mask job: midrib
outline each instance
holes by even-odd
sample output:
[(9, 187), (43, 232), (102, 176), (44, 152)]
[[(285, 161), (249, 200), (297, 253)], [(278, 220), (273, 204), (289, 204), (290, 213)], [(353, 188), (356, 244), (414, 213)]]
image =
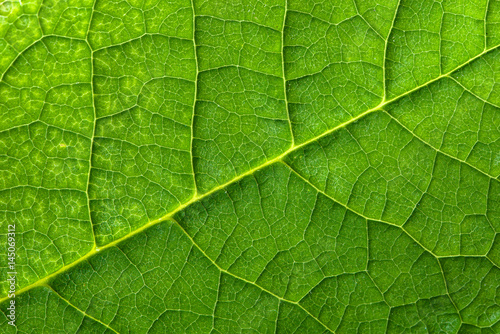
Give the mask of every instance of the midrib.
[[(101, 247), (94, 246), (88, 253), (71, 263), (62, 267), (58, 270), (47, 276), (17, 291), (16, 296), (33, 288), (47, 285), (51, 279), (83, 262), (102, 251), (112, 247), (140, 233), (150, 227), (167, 220), (190, 205), (202, 199), (207, 197), (220, 190), (223, 189), (249, 175), (268, 166), (280, 161), (289, 154), (330, 134), (350, 124), (355, 122), (369, 114), (381, 109), (390, 104), (404, 97), (441, 79), (447, 77), (454, 72), (466, 66), (475, 60), (500, 47), (500, 45), (495, 46), (485, 50), (454, 69), (408, 91), (398, 96), (388, 100), (383, 100), (379, 105), (364, 112), (355, 117), (328, 130), (317, 136), (297, 145), (293, 145), (287, 150), (275, 158), (271, 159), (260, 165), (241, 174), (225, 183), (218, 186), (203, 194), (197, 194), (186, 202), (182, 204), (172, 211), (157, 219), (150, 221), (139, 228), (116, 240)], [(10, 299), (6, 296), (0, 299), (0, 303)]]

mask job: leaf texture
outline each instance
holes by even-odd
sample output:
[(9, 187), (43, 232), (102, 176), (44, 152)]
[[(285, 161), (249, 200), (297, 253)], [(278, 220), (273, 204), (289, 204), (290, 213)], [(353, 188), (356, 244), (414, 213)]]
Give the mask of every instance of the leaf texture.
[(0, 244), (7, 245), (7, 224), (16, 224), (16, 328), (8, 324), (7, 246), (1, 249), (0, 328), (8, 333), (500, 333), (500, 0), (362, 0), (232, 0), (113, 1), (95, 0), (10, 0), (0, 3)]

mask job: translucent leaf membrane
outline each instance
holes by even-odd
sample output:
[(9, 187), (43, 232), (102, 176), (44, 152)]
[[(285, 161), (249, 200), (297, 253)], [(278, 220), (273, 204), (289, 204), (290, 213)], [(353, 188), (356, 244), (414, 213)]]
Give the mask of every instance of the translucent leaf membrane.
[[(419, 333), (500, 333), (500, 110), (500, 1), (456, 1), (331, 1), (327, 0), (217, 1), (43, 1), (3, 1), (0, 8), (0, 243), (6, 246), (8, 225), (16, 224), (16, 327), (9, 326), (8, 281), (0, 282), (0, 331), (8, 333)], [(8, 277), (8, 253), (3, 247), (0, 277)]]

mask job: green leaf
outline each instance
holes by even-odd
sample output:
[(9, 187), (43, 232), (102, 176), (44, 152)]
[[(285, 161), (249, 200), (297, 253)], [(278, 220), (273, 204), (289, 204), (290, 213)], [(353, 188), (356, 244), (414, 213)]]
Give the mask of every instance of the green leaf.
[[(0, 310), (1, 333), (483, 333), (500, 333), (500, 1), (366, 0), (244, 0), (100, 1), (10, 0), (0, 3)], [(15, 299), (10, 298), (8, 237), (9, 225), (15, 225)], [(11, 300), (15, 300), (17, 328), (9, 325)]]

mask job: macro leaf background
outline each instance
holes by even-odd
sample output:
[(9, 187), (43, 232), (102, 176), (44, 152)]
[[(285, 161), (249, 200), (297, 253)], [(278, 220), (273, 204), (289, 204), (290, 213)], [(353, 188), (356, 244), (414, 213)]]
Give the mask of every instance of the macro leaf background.
[(1, 248), (0, 327), (6, 333), (500, 333), (500, 0), (310, 0), (174, 0), (166, 1), (148, 0), (25, 0), (0, 3), (0, 244), (7, 245), (7, 224), (16, 224), (16, 328), (7, 324), (7, 246)]

